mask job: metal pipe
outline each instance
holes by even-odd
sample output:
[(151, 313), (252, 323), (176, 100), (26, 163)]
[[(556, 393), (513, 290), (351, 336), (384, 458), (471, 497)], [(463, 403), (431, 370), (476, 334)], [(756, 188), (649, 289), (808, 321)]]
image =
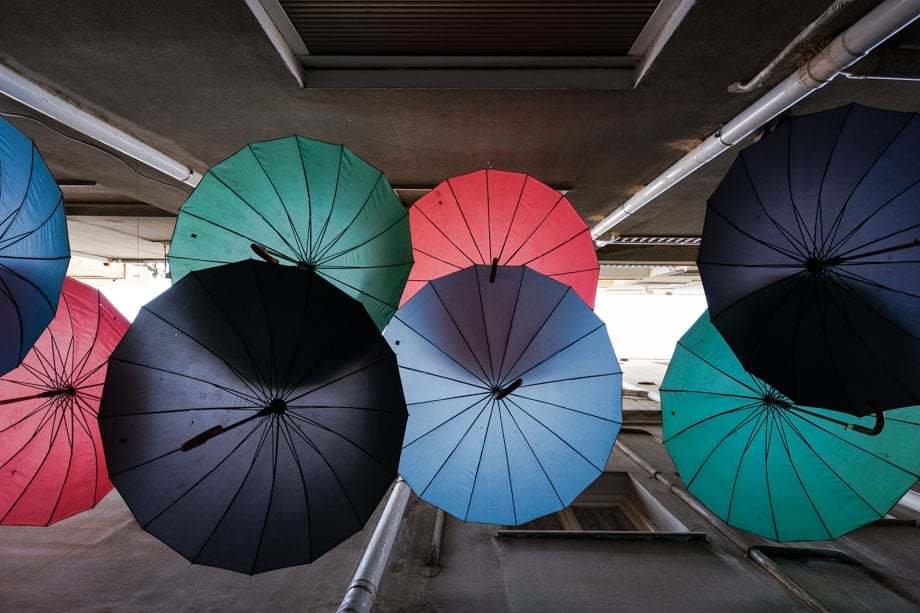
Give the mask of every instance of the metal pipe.
[(400, 477), (392, 488), (390, 495), (356, 570), (355, 574), (337, 611), (341, 613), (368, 613), (371, 609), (403, 516), (406, 508), (411, 490), (404, 480)]
[(427, 566), (434, 567), (439, 565), (441, 547), (445, 518), (444, 510), (438, 509), (436, 515), (429, 551), (427, 562)]
[(842, 11), (855, 0), (835, 0), (821, 15), (803, 28), (795, 38), (786, 45), (774, 59), (751, 79), (746, 82), (735, 82), (728, 86), (728, 92), (733, 93), (748, 93), (762, 86), (778, 65), (802, 43), (812, 36), (814, 32), (837, 16)]
[(821, 87), (884, 41), (920, 17), (920, 0), (885, 0), (837, 37), (808, 61), (679, 160), (592, 228), (592, 238), (598, 238), (701, 167), (732, 147), (759, 128)]
[[(696, 0), (680, 0), (674, 8), (661, 28), (656, 34), (642, 54), (640, 60), (635, 69), (633, 84), (637, 86), (674, 33), (692, 7), (696, 4)], [(629, 49), (632, 55), (633, 49)]]
[(898, 501), (897, 504), (905, 507), (913, 512), (920, 513), (920, 493), (910, 490)]
[(637, 453), (617, 439), (615, 444), (623, 453), (637, 464), (653, 478), (665, 485), (669, 490), (673, 494), (715, 528), (754, 562), (785, 588), (796, 598), (811, 609), (820, 613), (828, 613), (826, 609), (812, 597), (796, 582), (784, 572), (764, 554), (753, 547), (752, 543), (726, 524), (683, 488), (672, 482)]
[(276, 20), (282, 17), (287, 20), (286, 15), (276, 0), (245, 0), (253, 15), (278, 53), (285, 65), (294, 77), (300, 87), (304, 87), (303, 66), (300, 59), (291, 45), (291, 41), (300, 40), (299, 51), (306, 56), (307, 50), (299, 36), (289, 22), (285, 24), (285, 30), (288, 34), (287, 38)]
[(201, 179), (201, 175), (187, 166), (163, 152), (150, 146), (131, 135), (68, 101), (58, 94), (47, 89), (14, 71), (7, 66), (0, 64), (0, 92), (16, 101), (113, 149), (188, 185), (196, 186)]

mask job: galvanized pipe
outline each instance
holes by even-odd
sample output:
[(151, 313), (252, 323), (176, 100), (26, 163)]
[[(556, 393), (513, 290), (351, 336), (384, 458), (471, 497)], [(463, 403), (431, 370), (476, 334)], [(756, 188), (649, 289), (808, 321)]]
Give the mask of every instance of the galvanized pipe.
[(435, 567), (439, 565), (445, 518), (444, 510), (438, 509), (436, 514), (428, 556), (426, 564), (431, 567)]
[(403, 516), (410, 496), (411, 490), (404, 480), (400, 477), (393, 487), (384, 509), (378, 521), (353, 578), (337, 611), (341, 613), (368, 613), (372, 607)]
[(863, 57), (877, 46), (920, 17), (920, 0), (886, 0), (837, 37), (808, 61), (679, 160), (592, 228), (592, 237), (597, 239), (698, 169), (734, 146), (772, 119), (822, 87), (845, 69)]

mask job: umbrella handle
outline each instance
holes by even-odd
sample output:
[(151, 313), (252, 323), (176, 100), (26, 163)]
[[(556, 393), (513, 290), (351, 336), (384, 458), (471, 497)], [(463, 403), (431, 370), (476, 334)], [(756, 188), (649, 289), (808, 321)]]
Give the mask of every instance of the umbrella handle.
[(491, 284), (495, 282), (498, 264), (498, 257), (492, 259), (490, 274), (489, 280)]
[(252, 243), (251, 248), (253, 252), (267, 262), (273, 264), (279, 264), (279, 260), (269, 254), (265, 247), (257, 243)]
[(847, 422), (813, 412), (796, 406), (793, 410), (807, 414), (811, 416), (843, 426), (846, 430), (850, 430), (871, 436), (875, 436), (881, 433), (884, 427), (885, 421), (883, 410), (875, 410), (875, 416), (876, 420), (875, 425), (871, 428), (866, 427), (858, 424)]
[(225, 429), (219, 425), (204, 431), (183, 443), (180, 448), (184, 452), (189, 451), (203, 444), (215, 436), (221, 434)]
[(501, 400), (509, 395), (524, 383), (522, 378), (519, 378), (508, 386), (498, 391), (495, 396), (495, 400)]

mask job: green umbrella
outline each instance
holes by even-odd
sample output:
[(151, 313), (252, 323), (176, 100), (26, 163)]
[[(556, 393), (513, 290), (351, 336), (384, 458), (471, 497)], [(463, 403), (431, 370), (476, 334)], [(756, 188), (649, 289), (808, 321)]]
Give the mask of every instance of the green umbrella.
[(711, 322), (707, 311), (679, 341), (661, 387), (663, 429), (666, 446), (687, 488), (727, 524), (776, 541), (817, 540), (832, 539), (884, 516), (919, 477), (920, 464), (920, 407), (907, 407), (859, 419), (844, 413), (795, 405), (771, 387), (745, 370)]
[(265, 260), (312, 269), (363, 304), (380, 330), (393, 316), (413, 263), (407, 213), (382, 173), (343, 146), (293, 136), (248, 145), (210, 169), (180, 210), (169, 253), (170, 272), (174, 283), (192, 271), (259, 256)]

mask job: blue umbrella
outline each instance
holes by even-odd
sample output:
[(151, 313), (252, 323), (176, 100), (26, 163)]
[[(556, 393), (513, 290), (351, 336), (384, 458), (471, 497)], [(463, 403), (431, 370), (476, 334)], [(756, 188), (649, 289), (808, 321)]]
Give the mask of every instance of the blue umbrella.
[(464, 521), (517, 525), (564, 508), (602, 472), (620, 427), (622, 374), (603, 323), (571, 288), (524, 267), (474, 266), (430, 282), (397, 312), (384, 334), (397, 355), (409, 413), (399, 471), (418, 496)]
[(40, 154), (32, 142), (5, 120), (0, 119), (0, 331), (0, 374), (4, 374), (17, 367), (54, 316), (70, 256), (62, 194)]
[(920, 115), (851, 105), (814, 114), (791, 117), (740, 154), (709, 201), (698, 262), (712, 321), (747, 371), (763, 380), (797, 404), (842, 411), (858, 416), (920, 404), (920, 316)]

